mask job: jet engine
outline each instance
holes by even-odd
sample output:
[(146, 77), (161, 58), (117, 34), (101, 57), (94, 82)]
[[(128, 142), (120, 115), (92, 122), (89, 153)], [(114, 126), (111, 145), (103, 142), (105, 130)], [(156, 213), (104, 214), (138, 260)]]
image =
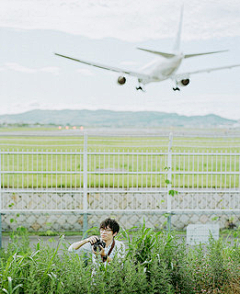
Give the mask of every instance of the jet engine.
[(183, 79), (179, 81), (176, 81), (176, 83), (177, 85), (182, 87), (186, 86), (190, 83), (190, 79), (186, 78), (188, 79)]
[(126, 78), (123, 76), (119, 76), (118, 80), (117, 81), (119, 85), (124, 85), (126, 82)]

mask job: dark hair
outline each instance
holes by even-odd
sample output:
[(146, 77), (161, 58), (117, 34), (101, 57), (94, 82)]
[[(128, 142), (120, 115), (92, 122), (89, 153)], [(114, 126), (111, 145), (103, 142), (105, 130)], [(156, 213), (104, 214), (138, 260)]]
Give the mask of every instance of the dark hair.
[(106, 229), (108, 226), (111, 230), (112, 228), (113, 234), (117, 232), (118, 233), (120, 229), (120, 227), (116, 220), (114, 219), (109, 218), (105, 219), (105, 220), (101, 222), (100, 226), (100, 230), (102, 227), (102, 229)]

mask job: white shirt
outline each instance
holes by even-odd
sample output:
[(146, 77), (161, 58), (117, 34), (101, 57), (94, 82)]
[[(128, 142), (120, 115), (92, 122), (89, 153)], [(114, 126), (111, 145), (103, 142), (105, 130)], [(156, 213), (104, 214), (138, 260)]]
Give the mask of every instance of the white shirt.
[[(115, 241), (115, 245), (112, 251), (109, 256), (112, 260), (117, 253), (118, 258), (122, 259), (125, 255), (125, 246), (123, 242), (116, 240)], [(70, 247), (68, 249), (69, 252), (74, 252), (79, 254), (82, 253), (92, 253), (92, 246), (89, 242), (85, 244), (78, 249), (76, 251), (70, 244)], [(105, 248), (104, 247), (105, 255), (107, 255), (112, 245), (112, 241), (109, 246)], [(96, 263), (98, 259), (96, 255), (94, 254), (92, 254), (92, 260), (95, 264)]]

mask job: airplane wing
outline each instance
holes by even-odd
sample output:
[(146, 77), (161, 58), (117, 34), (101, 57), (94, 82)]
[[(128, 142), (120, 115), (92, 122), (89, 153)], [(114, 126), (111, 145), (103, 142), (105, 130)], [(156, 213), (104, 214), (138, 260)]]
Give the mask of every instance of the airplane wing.
[(116, 72), (123, 74), (128, 74), (126, 75), (134, 76), (140, 79), (156, 79), (156, 77), (152, 77), (148, 75), (142, 73), (136, 72), (130, 70), (126, 70), (115, 67), (103, 65), (99, 63), (91, 62), (78, 59), (63, 55), (56, 53), (55, 54), (55, 55), (68, 59), (85, 64), (99, 68), (111, 71)]
[(193, 74), (203, 73), (207, 72), (208, 73), (214, 71), (226, 69), (230, 69), (235, 67), (239, 67), (240, 65), (240, 64), (236, 64), (234, 65), (224, 66), (220, 67), (204, 69), (190, 72), (183, 73), (179, 73), (172, 76), (171, 78), (176, 79), (185, 78), (183, 77), (189, 76)]

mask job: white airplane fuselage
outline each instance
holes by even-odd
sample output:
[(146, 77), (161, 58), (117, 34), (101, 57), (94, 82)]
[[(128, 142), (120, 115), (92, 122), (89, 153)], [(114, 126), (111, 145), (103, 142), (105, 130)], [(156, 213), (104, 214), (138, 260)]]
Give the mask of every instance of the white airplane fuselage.
[(155, 78), (147, 79), (139, 79), (139, 83), (140, 82), (145, 85), (146, 84), (153, 82), (157, 82), (169, 79), (169, 77), (177, 71), (180, 66), (183, 59), (184, 59), (184, 55), (182, 54), (178, 54), (180, 55), (175, 55), (174, 57), (166, 59), (167, 58), (161, 58), (161, 57), (149, 63), (140, 69), (140, 70), (150, 76), (154, 77)]

